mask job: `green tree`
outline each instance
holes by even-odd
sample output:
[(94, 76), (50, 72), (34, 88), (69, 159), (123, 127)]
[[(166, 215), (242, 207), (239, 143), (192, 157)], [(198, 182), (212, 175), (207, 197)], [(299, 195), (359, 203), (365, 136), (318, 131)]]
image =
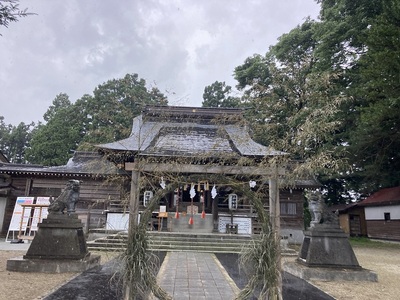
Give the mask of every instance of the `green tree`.
[(244, 100), (250, 97), (252, 98), (261, 97), (268, 92), (268, 87), (270, 86), (272, 78), (268, 66), (268, 58), (258, 54), (254, 54), (253, 56), (247, 58), (243, 64), (234, 68), (234, 78), (238, 81), (237, 88), (245, 92), (243, 99)]
[(64, 108), (67, 108), (72, 105), (68, 95), (64, 93), (60, 93), (60, 94), (56, 96), (52, 103), (52, 105), (48, 108), (46, 112), (43, 116), (43, 119), (47, 122), (53, 118), (58, 111)]
[(26, 124), (22, 122), (16, 126), (9, 124), (8, 125), (4, 123), (4, 117), (0, 116), (0, 151), (8, 158), (10, 162), (15, 163), (27, 163), (26, 159), (25, 152), (29, 145), (31, 138), (32, 131), (36, 125), (34, 123)]
[(30, 147), (27, 151), (27, 158), (29, 162), (51, 166), (65, 164), (72, 155), (73, 151), (77, 149), (78, 145), (82, 138), (81, 131), (81, 112), (73, 105), (70, 102), (67, 95), (62, 93), (56, 96), (52, 104), (44, 115), (44, 119), (48, 122), (45, 124), (39, 124), (33, 132)]
[(93, 149), (93, 145), (121, 139), (127, 137), (130, 132), (133, 118), (141, 113), (142, 109), (147, 105), (167, 105), (167, 99), (156, 87), (147, 88), (145, 79), (140, 79), (137, 74), (127, 74), (124, 78), (110, 80), (96, 87), (92, 95), (84, 95), (74, 103), (70, 102), (68, 96), (62, 93), (56, 97), (44, 116), (47, 123), (41, 125), (34, 131), (30, 148), (27, 152), (30, 162), (48, 165), (61, 165), (66, 163), (75, 150), (88, 150)]
[[(291, 154), (285, 158), (301, 160), (303, 164), (296, 164), (292, 172), (293, 179), (314, 173), (320, 176), (331, 176), (347, 165), (343, 155), (346, 149), (338, 138), (338, 133), (345, 131), (341, 117), (341, 110), (347, 99), (340, 94), (336, 84), (337, 78), (341, 75), (340, 70), (336, 72), (322, 71), (316, 67), (318, 61), (315, 55), (315, 50), (318, 45), (318, 40), (314, 37), (319, 25), (314, 21), (308, 19), (301, 25), (280, 37), (278, 43), (270, 48), (264, 58), (259, 57), (253, 62), (257, 65), (253, 68), (246, 59), (245, 65), (235, 69), (241, 72), (235, 74), (235, 78), (240, 79), (243, 74), (241, 70), (265, 70), (263, 84), (260, 84), (259, 73), (255, 72), (256, 80), (249, 77), (239, 81), (239, 87), (252, 93), (247, 99), (249, 107), (248, 117), (252, 126), (254, 138), (264, 144)], [(243, 85), (244, 82), (251, 86)]]
[(4, 121), (4, 117), (2, 116), (0, 116), (0, 151), (2, 151), (4, 155), (6, 155), (7, 156), (9, 144), (9, 137), (12, 126), (11, 125), (7, 125)]
[(127, 74), (123, 79), (112, 79), (98, 86), (94, 91), (94, 96), (85, 96), (77, 102), (76, 106), (80, 106), (85, 118), (84, 125), (85, 134), (80, 146), (86, 149), (92, 145), (121, 139), (127, 137), (131, 131), (132, 119), (140, 114), (146, 105), (168, 105), (167, 98), (155, 87), (147, 88), (145, 80), (140, 78), (137, 74)]
[[(391, 186), (400, 184), (398, 160), (399, 104), (399, 5), (397, 1), (387, 0), (361, 1), (341, 0), (337, 1), (321, 0), (320, 22), (307, 20), (301, 25), (281, 37), (276, 45), (272, 46), (265, 56), (255, 55), (247, 59), (243, 65), (235, 68), (235, 77), (238, 81), (238, 88), (243, 89), (249, 109), (248, 113), (256, 138), (263, 143), (291, 153), (296, 158), (305, 160), (312, 171), (316, 171), (325, 187), (330, 201), (348, 201), (352, 190), (363, 193), (370, 193), (383, 186)], [(314, 168), (309, 164), (314, 161)]]
[(370, 193), (382, 187), (395, 186), (400, 183), (400, 175), (398, 171), (398, 157), (397, 153), (399, 125), (398, 105), (399, 90), (398, 86), (399, 78), (399, 6), (398, 1), (387, 0), (361, 1), (342, 0), (336, 1), (322, 0), (321, 5), (321, 22), (315, 37), (320, 41), (314, 55), (319, 59), (318, 67), (327, 71), (342, 70), (342, 75), (336, 83), (338, 92), (351, 99), (342, 109), (341, 118), (346, 131), (337, 136), (341, 138), (343, 143), (348, 145), (348, 158), (353, 168), (341, 172), (334, 180), (349, 189), (353, 189), (362, 193)]
[(349, 0), (318, 0), (317, 2), (321, 4), (320, 19), (321, 19), (316, 34), (319, 44), (316, 50), (316, 55), (319, 60), (319, 67), (325, 70), (339, 69), (344, 69), (351, 70), (357, 66), (358, 59), (368, 51), (366, 44), (366, 38), (371, 24), (374, 20), (382, 11), (382, 3), (387, 0), (361, 0), (357, 1)]
[(357, 171), (355, 175), (362, 178), (363, 182), (369, 182), (368, 186), (361, 184), (360, 188), (364, 190), (370, 186), (374, 190), (384, 187), (398, 186), (400, 182), (400, 156), (398, 152), (400, 145), (400, 58), (400, 4), (396, 1), (382, 1), (382, 13), (370, 24), (365, 41), (368, 51), (359, 61), (360, 70), (356, 92), (363, 97), (364, 103), (357, 108), (361, 116), (357, 121), (357, 126), (351, 135), (350, 146), (353, 161)]
[(33, 129), (35, 125), (34, 123), (28, 124), (22, 122), (16, 126), (13, 126), (10, 132), (8, 143), (8, 150), (6, 153), (7, 158), (13, 163), (26, 163), (27, 161), (25, 155), (26, 150), (29, 146), (31, 138), (32, 129)]
[(206, 86), (204, 90), (203, 97), (202, 107), (218, 107), (227, 108), (231, 107), (232, 108), (240, 106), (240, 98), (231, 96), (232, 92), (232, 87), (228, 85), (224, 82), (215, 81), (212, 85)]

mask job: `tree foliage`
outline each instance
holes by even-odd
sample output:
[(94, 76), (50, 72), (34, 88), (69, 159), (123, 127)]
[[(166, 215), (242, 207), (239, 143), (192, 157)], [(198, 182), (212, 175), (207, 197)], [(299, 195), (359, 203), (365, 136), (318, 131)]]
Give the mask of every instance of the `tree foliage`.
[(8, 137), (10, 133), (11, 128), (11, 125), (7, 125), (4, 121), (4, 117), (2, 116), (0, 116), (0, 151), (1, 151), (5, 154), (6, 154), (6, 150), (9, 144)]
[(253, 80), (249, 78), (241, 81), (242, 70), (246, 69), (251, 70), (246, 60), (245, 66), (237, 67), (235, 75), (239, 82), (250, 82), (250, 87), (239, 84), (240, 88), (253, 91), (248, 103), (250, 107), (247, 117), (252, 120), (254, 137), (259, 141), (265, 144), (292, 154), (292, 158), (303, 160), (303, 163), (292, 175), (301, 176), (307, 169), (320, 173), (331, 173), (338, 169), (340, 163), (338, 154), (342, 151), (333, 139), (333, 135), (340, 127), (340, 121), (336, 117), (343, 100), (342, 98), (337, 96), (333, 82), (335, 78), (335, 74), (314, 71), (315, 65), (314, 50), (317, 42), (313, 37), (315, 30), (315, 22), (308, 20), (303, 24), (294, 29), (289, 33), (280, 37), (278, 44), (272, 47), (263, 60), (259, 58), (254, 62), (258, 65), (263, 61), (264, 66), (255, 69), (269, 70), (262, 72), (265, 76), (261, 85), (259, 79)]
[(22, 122), (16, 126), (9, 124), (5, 124), (4, 117), (0, 116), (0, 151), (7, 157), (10, 162), (15, 163), (26, 163), (27, 161), (25, 155), (26, 149), (29, 147), (32, 134), (35, 125), (34, 123), (28, 124)]
[(21, 17), (25, 17), (33, 14), (27, 12), (27, 9), (20, 10), (19, 5), (19, 1), (17, 0), (0, 0), (0, 26), (8, 27), (10, 23), (15, 22), (17, 22)]
[(316, 174), (324, 185), (330, 202), (347, 201), (352, 189), (362, 193), (369, 193), (383, 187), (398, 185), (400, 180), (397, 149), (399, 130), (399, 103), (400, 11), (398, 2), (390, 0), (359, 1), (343, 0), (321, 0), (320, 22), (308, 19), (288, 33), (281, 36), (276, 44), (271, 47), (265, 55), (256, 54), (246, 59), (242, 65), (235, 68), (235, 77), (238, 82), (237, 88), (244, 91), (244, 100), (249, 105), (248, 117), (251, 121), (254, 137), (261, 142), (292, 154), (291, 158), (299, 159), (306, 163), (300, 165)]
[(61, 93), (53, 100), (53, 103), (44, 115), (44, 119), (48, 122), (45, 124), (39, 124), (33, 133), (30, 147), (27, 151), (27, 158), (29, 162), (50, 166), (65, 164), (71, 156), (74, 150), (76, 150), (82, 137), (80, 127), (80, 112), (76, 110), (75, 106), (70, 103), (68, 95)]
[(368, 51), (359, 61), (360, 70), (358, 79), (359, 83), (354, 93), (364, 100), (358, 108), (359, 116), (355, 129), (351, 134), (351, 146), (352, 160), (357, 169), (357, 175), (364, 179), (360, 184), (361, 188), (365, 188), (366, 182), (371, 183), (374, 190), (384, 187), (400, 185), (400, 159), (398, 151), (400, 144), (400, 54), (400, 4), (396, 1), (382, 1), (382, 13), (378, 15), (370, 25), (365, 41)]
[(271, 83), (271, 76), (270, 71), (268, 67), (268, 58), (258, 54), (254, 54), (253, 56), (247, 58), (242, 65), (238, 66), (234, 69), (234, 78), (238, 81), (237, 88), (245, 92), (242, 101), (246, 102), (247, 98), (255, 99), (263, 96), (262, 93), (268, 91), (267, 87), (268, 88)]
[(231, 96), (232, 91), (232, 87), (228, 85), (224, 82), (215, 81), (214, 83), (204, 88), (202, 107), (211, 107), (232, 108), (240, 106), (240, 98)]
[(131, 130), (131, 123), (133, 118), (141, 113), (142, 109), (147, 105), (167, 105), (167, 98), (155, 87), (146, 87), (146, 80), (139, 78), (138, 74), (128, 74), (123, 78), (110, 80), (98, 86), (94, 91), (94, 96), (90, 96), (86, 95), (76, 102), (78, 107), (79, 105), (84, 113), (84, 122), (83, 120), (85, 134), (80, 147), (86, 147), (91, 144), (107, 142), (115, 140), (119, 140), (128, 136)]
[(40, 124), (36, 129), (32, 137), (31, 146), (27, 151), (29, 162), (47, 165), (61, 165), (66, 163), (69, 157), (71, 157), (74, 150), (85, 150), (92, 149), (92, 145), (121, 139), (126, 137), (130, 134), (132, 118), (140, 114), (145, 105), (167, 105), (167, 98), (155, 87), (148, 88), (144, 79), (140, 79), (137, 74), (128, 74), (123, 78), (110, 80), (96, 87), (92, 95), (85, 95), (72, 104), (67, 95), (63, 93), (57, 95), (52, 104), (44, 115), (47, 124)]

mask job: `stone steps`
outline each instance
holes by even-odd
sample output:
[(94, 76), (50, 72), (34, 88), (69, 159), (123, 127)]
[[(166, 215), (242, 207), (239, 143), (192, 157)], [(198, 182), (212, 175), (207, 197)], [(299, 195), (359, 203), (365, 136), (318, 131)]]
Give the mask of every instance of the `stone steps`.
[[(155, 251), (187, 251), (210, 252), (214, 253), (218, 252), (225, 253), (239, 253), (244, 245), (248, 245), (251, 240), (251, 236), (247, 236), (212, 234), (183, 234), (175, 233), (153, 232), (148, 232), (149, 244), (149, 249)], [(88, 250), (95, 251), (93, 250), (99, 251), (106, 250), (111, 251), (118, 250), (122, 250), (126, 247), (128, 236), (126, 233), (118, 233), (95, 239), (94, 241), (87, 242)]]
[[(148, 237), (149, 241), (148, 245), (150, 251), (178, 251), (199, 252), (222, 253), (240, 253), (243, 247), (249, 246), (254, 238), (257, 239), (257, 236), (226, 234), (198, 234), (182, 233), (160, 232), (148, 231)], [(91, 251), (122, 251), (126, 248), (128, 237), (127, 233), (109, 234), (103, 237), (100, 237), (92, 241), (87, 242), (88, 249)], [(288, 251), (284, 251), (285, 253), (289, 253)]]

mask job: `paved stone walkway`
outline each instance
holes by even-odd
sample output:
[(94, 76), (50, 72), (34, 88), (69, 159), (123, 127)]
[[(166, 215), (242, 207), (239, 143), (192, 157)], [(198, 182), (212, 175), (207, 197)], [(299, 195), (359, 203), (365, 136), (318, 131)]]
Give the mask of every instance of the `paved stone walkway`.
[(159, 284), (172, 296), (174, 300), (198, 300), (202, 299), (223, 300), (232, 300), (239, 291), (238, 287), (230, 277), (217, 259), (214, 254), (208, 253), (182, 252), (169, 252), (166, 256), (159, 272), (158, 277)]

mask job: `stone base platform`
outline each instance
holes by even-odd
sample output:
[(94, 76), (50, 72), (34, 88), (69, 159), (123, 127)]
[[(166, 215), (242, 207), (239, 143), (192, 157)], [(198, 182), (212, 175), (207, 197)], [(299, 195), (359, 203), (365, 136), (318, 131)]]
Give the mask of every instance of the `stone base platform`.
[(377, 282), (378, 280), (377, 274), (369, 270), (361, 268), (354, 269), (336, 268), (310, 267), (301, 264), (296, 262), (285, 262), (283, 265), (283, 270), (291, 274), (307, 281), (311, 280), (326, 281), (366, 281)]
[(81, 260), (68, 260), (64, 259), (60, 260), (54, 259), (28, 259), (21, 257), (12, 258), (7, 260), (6, 268), (8, 271), (25, 272), (52, 273), (63, 273), (74, 272), (72, 273), (82, 272), (92, 268), (100, 265), (100, 255), (91, 255)]

